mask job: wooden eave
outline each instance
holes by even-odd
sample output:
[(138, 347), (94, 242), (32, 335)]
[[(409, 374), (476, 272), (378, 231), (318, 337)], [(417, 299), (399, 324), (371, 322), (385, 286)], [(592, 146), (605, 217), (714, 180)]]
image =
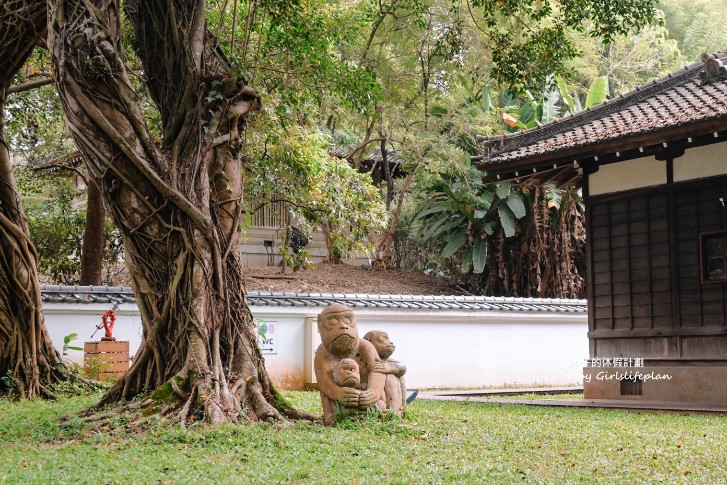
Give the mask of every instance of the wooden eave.
[(69, 154), (59, 157), (46, 162), (41, 165), (32, 168), (32, 170), (38, 172), (42, 171), (54, 173), (52, 172), (71, 174), (78, 172), (77, 168), (82, 164), (81, 153), (77, 150)]
[(564, 150), (556, 150), (539, 155), (517, 160), (489, 163), (474, 160), (474, 164), (477, 168), (486, 172), (485, 181), (492, 182), (511, 180), (521, 182), (532, 180), (538, 183), (554, 183), (558, 185), (574, 185), (579, 183), (585, 167), (587, 172), (596, 170), (601, 165), (651, 156), (664, 159), (678, 157), (687, 148), (702, 146), (727, 140), (727, 117), (720, 117), (684, 125), (672, 126), (638, 135), (620, 137), (591, 145), (579, 146)]

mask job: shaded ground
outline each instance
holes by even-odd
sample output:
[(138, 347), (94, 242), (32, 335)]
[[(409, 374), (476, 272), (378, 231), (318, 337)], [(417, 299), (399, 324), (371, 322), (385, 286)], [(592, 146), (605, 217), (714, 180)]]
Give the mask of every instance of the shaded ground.
[(345, 264), (322, 263), (314, 265), (312, 269), (281, 275), (279, 267), (268, 267), (246, 268), (245, 273), (246, 286), (247, 290), (272, 291), (336, 293), (396, 294), (433, 295), (460, 295), (466, 292), (455, 283), (447, 278), (431, 276), (418, 272), (394, 269), (378, 270)]

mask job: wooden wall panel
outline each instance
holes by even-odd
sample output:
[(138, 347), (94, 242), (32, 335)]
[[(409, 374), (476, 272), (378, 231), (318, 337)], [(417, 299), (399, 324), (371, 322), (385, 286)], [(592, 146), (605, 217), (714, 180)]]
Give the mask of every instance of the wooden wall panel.
[(652, 337), (648, 338), (624, 338), (602, 339), (597, 340), (595, 347), (596, 353), (595, 357), (632, 357), (655, 358), (678, 358), (680, 353), (678, 337)]
[[(671, 293), (671, 254), (669, 238), (668, 198), (666, 194), (653, 192), (637, 195), (630, 198), (593, 204), (591, 208), (591, 224), (594, 234), (590, 241), (593, 293), (590, 297), (595, 314), (594, 325), (596, 330), (613, 330), (655, 328), (672, 328)], [(658, 327), (653, 325), (658, 316)], [(664, 322), (670, 322), (668, 326), (664, 327)]]
[(591, 320), (591, 347), (594, 357), (632, 356), (636, 357), (677, 359), (714, 358), (727, 360), (727, 284), (703, 284), (701, 278), (700, 233), (727, 230), (727, 208), (718, 200), (721, 196), (727, 205), (727, 176), (712, 180), (669, 185), (662, 188), (634, 191), (627, 194), (603, 196), (588, 200), (590, 268), (589, 281)]
[(696, 336), (692, 337), (683, 337), (681, 342), (682, 346), (682, 357), (689, 358), (727, 358), (727, 336)]
[(727, 229), (727, 212), (718, 199), (727, 197), (727, 184), (716, 182), (674, 188), (675, 203), (677, 208), (674, 224), (676, 241), (679, 253), (677, 273), (679, 284), (679, 319), (683, 328), (706, 327), (727, 327), (727, 289), (725, 284), (702, 284), (701, 277), (700, 233), (723, 230)]

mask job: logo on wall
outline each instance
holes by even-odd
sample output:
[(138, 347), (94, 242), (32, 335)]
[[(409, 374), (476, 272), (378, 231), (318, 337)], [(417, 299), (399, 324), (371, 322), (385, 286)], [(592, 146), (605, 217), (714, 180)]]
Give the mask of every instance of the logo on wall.
[(267, 321), (256, 319), (256, 325), (257, 323), (259, 345), (263, 355), (277, 355), (277, 344), (278, 338), (277, 329), (278, 325), (276, 321)]

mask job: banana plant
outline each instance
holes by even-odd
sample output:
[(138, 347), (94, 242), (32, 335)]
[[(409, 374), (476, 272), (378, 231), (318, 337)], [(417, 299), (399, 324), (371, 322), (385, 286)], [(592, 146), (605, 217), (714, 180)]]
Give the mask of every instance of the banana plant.
[(505, 122), (505, 127), (507, 131), (512, 132), (532, 128), (551, 121), (557, 118), (561, 115), (561, 106), (560, 108), (561, 96), (559, 90), (555, 89), (544, 93), (540, 97), (536, 97), (529, 91), (524, 91), (524, 98), (520, 98), (519, 102), (502, 107), (501, 119)]
[[(586, 109), (606, 101), (609, 94), (609, 85), (607, 76), (599, 76), (594, 79), (586, 96), (585, 105)], [(556, 76), (555, 79), (558, 93), (564, 105), (569, 113), (572, 114), (582, 111), (583, 107), (578, 97), (571, 95), (568, 91), (567, 86), (564, 80), (561, 76)]]
[(524, 101), (519, 104), (515, 103), (502, 107), (501, 119), (505, 122), (507, 131), (514, 132), (535, 127), (552, 121), (567, 113), (573, 114), (601, 103), (607, 100), (609, 92), (608, 78), (604, 76), (595, 77), (586, 96), (585, 105), (582, 105), (579, 98), (570, 94), (562, 77), (556, 76), (554, 80), (554, 88), (544, 93), (541, 97), (537, 98), (529, 91), (524, 92)]
[(416, 217), (420, 224), (423, 242), (442, 247), (442, 257), (448, 258), (458, 254), (461, 258), (461, 270), (466, 273), (471, 269), (478, 275), (484, 271), (487, 258), (487, 250), (488, 236), (492, 236), (500, 224), (507, 238), (515, 235), (517, 228), (517, 221), (527, 215), (523, 194), (513, 189), (511, 183), (486, 184), (482, 183), (482, 172), (471, 167), (464, 175), (452, 173), (439, 173), (425, 191), (427, 198)]
[[(422, 192), (424, 199), (416, 218), (419, 223), (421, 237), (424, 242), (440, 247), (444, 258), (460, 256), (462, 272), (484, 273), (488, 258), (488, 242), (504, 236), (507, 241), (504, 245), (522, 245), (514, 236), (523, 232), (532, 233), (546, 230), (542, 228), (523, 230), (533, 220), (527, 220), (528, 213), (534, 211), (537, 204), (545, 203), (550, 221), (561, 221), (560, 208), (564, 190), (549, 186), (540, 191), (533, 191), (506, 182), (494, 184), (483, 184), (480, 170), (470, 168), (464, 171), (454, 171), (435, 174), (434, 179)], [(527, 91), (522, 97), (508, 91), (496, 98), (488, 88), (483, 88), (476, 94), (465, 78), (460, 79), (467, 92), (466, 107), (484, 113), (499, 112), (499, 117), (505, 122), (507, 130), (512, 132), (533, 127), (553, 120), (565, 113), (575, 113), (583, 109), (579, 99), (569, 93), (563, 79), (558, 76), (554, 78), (554, 88), (537, 98)], [(608, 82), (606, 77), (594, 79), (586, 99), (586, 108), (604, 101), (608, 94)], [(437, 111), (436, 116), (447, 116), (447, 110)], [(561, 248), (552, 252), (557, 260)], [(534, 196), (536, 192), (540, 193), (544, 200)], [(569, 225), (580, 224), (569, 220)]]

